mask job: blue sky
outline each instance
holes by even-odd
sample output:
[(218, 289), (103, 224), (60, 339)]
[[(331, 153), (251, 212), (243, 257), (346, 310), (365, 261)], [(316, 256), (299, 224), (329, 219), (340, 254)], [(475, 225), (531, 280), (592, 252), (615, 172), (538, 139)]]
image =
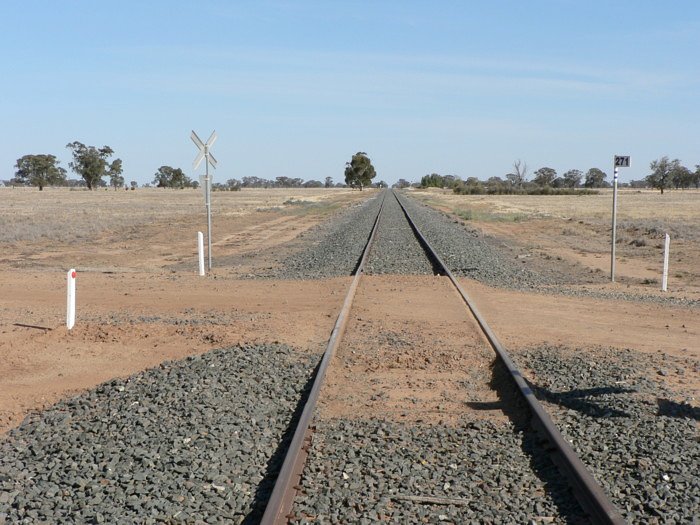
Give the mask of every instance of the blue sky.
[(286, 176), (322, 180), (328, 175), (341, 182), (345, 163), (356, 151), (367, 151), (381, 179), (391, 183), (402, 177), (412, 181), (432, 172), (484, 178), (508, 174), (515, 159), (522, 159), (533, 170), (546, 165), (559, 171), (599, 167), (610, 174), (614, 154), (632, 155), (632, 167), (621, 171), (622, 181), (647, 176), (649, 161), (666, 154), (692, 168), (700, 162), (700, 3), (693, 1), (657, 2), (504, 1), (482, 2), (351, 1), (299, 2), (155, 1), (142, 2), (54, 1), (8, 2), (0, 2), (0, 62), (4, 76), (0, 84), (0, 179), (12, 178), (16, 159), (27, 153), (53, 153), (67, 166), (71, 156), (64, 145), (75, 140), (94, 146), (110, 145), (123, 161), (126, 181), (150, 182), (159, 165), (179, 166), (195, 179), (192, 163), (197, 151), (188, 137), (192, 128), (205, 139), (214, 128), (220, 136), (212, 151), (220, 162), (214, 179)]

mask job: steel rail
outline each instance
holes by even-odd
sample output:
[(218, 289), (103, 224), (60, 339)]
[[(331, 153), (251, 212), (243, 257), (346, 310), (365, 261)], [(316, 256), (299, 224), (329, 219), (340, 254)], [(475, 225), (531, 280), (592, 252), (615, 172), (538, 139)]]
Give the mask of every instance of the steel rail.
[(295, 489), (298, 485), (307, 456), (311, 438), (311, 424), (326, 372), (344, 333), (352, 303), (369, 253), (375, 238), (387, 193), (384, 192), (379, 210), (353, 279), (333, 329), (323, 356), (318, 368), (313, 384), (291, 441), (289, 448), (260, 523), (264, 525), (275, 525), (286, 524), (293, 505)]
[(418, 229), (405, 207), (396, 194), (392, 192), (417, 237), (426, 249), (443, 270), (465, 302), (486, 336), (490, 344), (506, 367), (509, 373), (528, 405), (534, 417), (533, 425), (540, 435), (544, 437), (553, 448), (555, 462), (569, 481), (579, 502), (594, 523), (619, 525), (627, 523), (572, 448), (562, 435), (538, 400), (510, 357), (473, 302), (441, 258)]

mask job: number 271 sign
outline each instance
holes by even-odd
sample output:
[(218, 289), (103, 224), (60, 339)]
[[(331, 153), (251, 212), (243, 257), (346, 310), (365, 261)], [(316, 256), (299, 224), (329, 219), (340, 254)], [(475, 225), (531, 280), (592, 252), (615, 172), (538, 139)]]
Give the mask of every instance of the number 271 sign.
[(630, 165), (630, 156), (615, 156), (614, 159), (614, 166), (617, 167), (629, 167)]

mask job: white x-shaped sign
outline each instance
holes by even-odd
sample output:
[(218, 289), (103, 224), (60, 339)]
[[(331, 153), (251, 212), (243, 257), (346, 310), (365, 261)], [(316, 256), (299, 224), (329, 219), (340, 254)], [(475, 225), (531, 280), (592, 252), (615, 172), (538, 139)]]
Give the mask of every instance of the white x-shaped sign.
[(194, 131), (191, 131), (191, 137), (192, 140), (198, 148), (199, 152), (193, 163), (193, 169), (197, 169), (202, 160), (206, 158), (208, 162), (212, 167), (216, 168), (217, 162), (210, 151), (211, 148), (218, 137), (214, 130), (205, 144)]

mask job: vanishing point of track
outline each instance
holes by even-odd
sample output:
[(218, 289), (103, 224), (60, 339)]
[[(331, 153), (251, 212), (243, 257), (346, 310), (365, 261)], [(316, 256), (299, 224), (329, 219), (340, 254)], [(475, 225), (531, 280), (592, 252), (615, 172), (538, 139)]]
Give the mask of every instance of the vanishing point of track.
[(396, 198), (412, 230), (429, 257), (435, 262), (440, 274), (444, 275), (450, 280), (468, 308), (491, 346), (509, 373), (531, 414), (532, 427), (539, 433), (550, 452), (553, 460), (567, 480), (581, 507), (587, 514), (593, 523), (606, 523), (617, 524), (625, 523), (621, 515), (553, 423), (551, 419), (537, 399), (506, 351), (477, 308), (447, 266), (418, 229), (399, 198), (392, 192), (386, 191), (353, 279), (332, 332), (298, 423), (261, 522), (268, 525), (287, 523), (290, 514), (311, 443), (314, 414), (327, 371), (341, 342), (357, 288), (379, 227), (382, 212), (386, 198)]

